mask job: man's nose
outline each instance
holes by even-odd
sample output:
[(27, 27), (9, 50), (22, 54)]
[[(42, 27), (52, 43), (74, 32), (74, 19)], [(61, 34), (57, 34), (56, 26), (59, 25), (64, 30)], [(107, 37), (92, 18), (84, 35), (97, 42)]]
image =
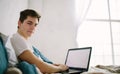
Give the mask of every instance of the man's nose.
[(33, 30), (34, 30), (36, 26), (32, 25), (31, 28)]

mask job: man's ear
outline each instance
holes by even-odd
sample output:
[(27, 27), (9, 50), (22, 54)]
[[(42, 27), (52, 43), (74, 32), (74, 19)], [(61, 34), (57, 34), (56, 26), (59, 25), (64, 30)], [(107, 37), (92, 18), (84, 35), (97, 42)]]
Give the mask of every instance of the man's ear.
[(20, 20), (18, 22), (18, 27), (22, 25), (20, 24), (22, 24)]

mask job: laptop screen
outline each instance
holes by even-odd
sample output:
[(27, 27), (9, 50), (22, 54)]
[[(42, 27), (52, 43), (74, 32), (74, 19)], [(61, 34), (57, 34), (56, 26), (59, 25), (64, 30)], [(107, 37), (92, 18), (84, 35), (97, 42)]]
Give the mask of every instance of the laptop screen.
[(84, 69), (88, 68), (90, 59), (91, 51), (92, 48), (90, 47), (87, 47), (83, 48), (79, 48), (69, 49), (67, 55), (65, 64), (70, 67), (77, 68), (86, 68)]

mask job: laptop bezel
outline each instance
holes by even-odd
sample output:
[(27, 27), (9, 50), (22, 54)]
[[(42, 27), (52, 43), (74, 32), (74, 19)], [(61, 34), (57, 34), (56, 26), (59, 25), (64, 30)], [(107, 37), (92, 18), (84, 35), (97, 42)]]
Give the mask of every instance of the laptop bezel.
[(73, 67), (69, 67), (69, 69), (73, 69), (78, 70), (88, 71), (90, 62), (91, 55), (92, 49), (92, 47), (83, 47), (79, 48), (74, 48), (68, 49), (68, 51), (66, 56), (65, 65), (67, 62), (67, 60), (69, 52), (75, 50), (81, 50), (90, 49), (90, 51), (88, 61), (87, 68), (81, 68)]

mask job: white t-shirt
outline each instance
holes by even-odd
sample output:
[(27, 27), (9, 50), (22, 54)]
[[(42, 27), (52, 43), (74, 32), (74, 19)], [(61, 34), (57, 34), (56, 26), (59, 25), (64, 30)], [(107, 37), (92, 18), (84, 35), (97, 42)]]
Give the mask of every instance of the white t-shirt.
[(23, 37), (17, 32), (18, 33), (13, 34), (13, 36), (11, 38), (11, 42), (14, 49), (17, 57), (26, 50), (30, 50), (32, 53), (33, 51), (32, 45), (29, 43), (30, 42)]

